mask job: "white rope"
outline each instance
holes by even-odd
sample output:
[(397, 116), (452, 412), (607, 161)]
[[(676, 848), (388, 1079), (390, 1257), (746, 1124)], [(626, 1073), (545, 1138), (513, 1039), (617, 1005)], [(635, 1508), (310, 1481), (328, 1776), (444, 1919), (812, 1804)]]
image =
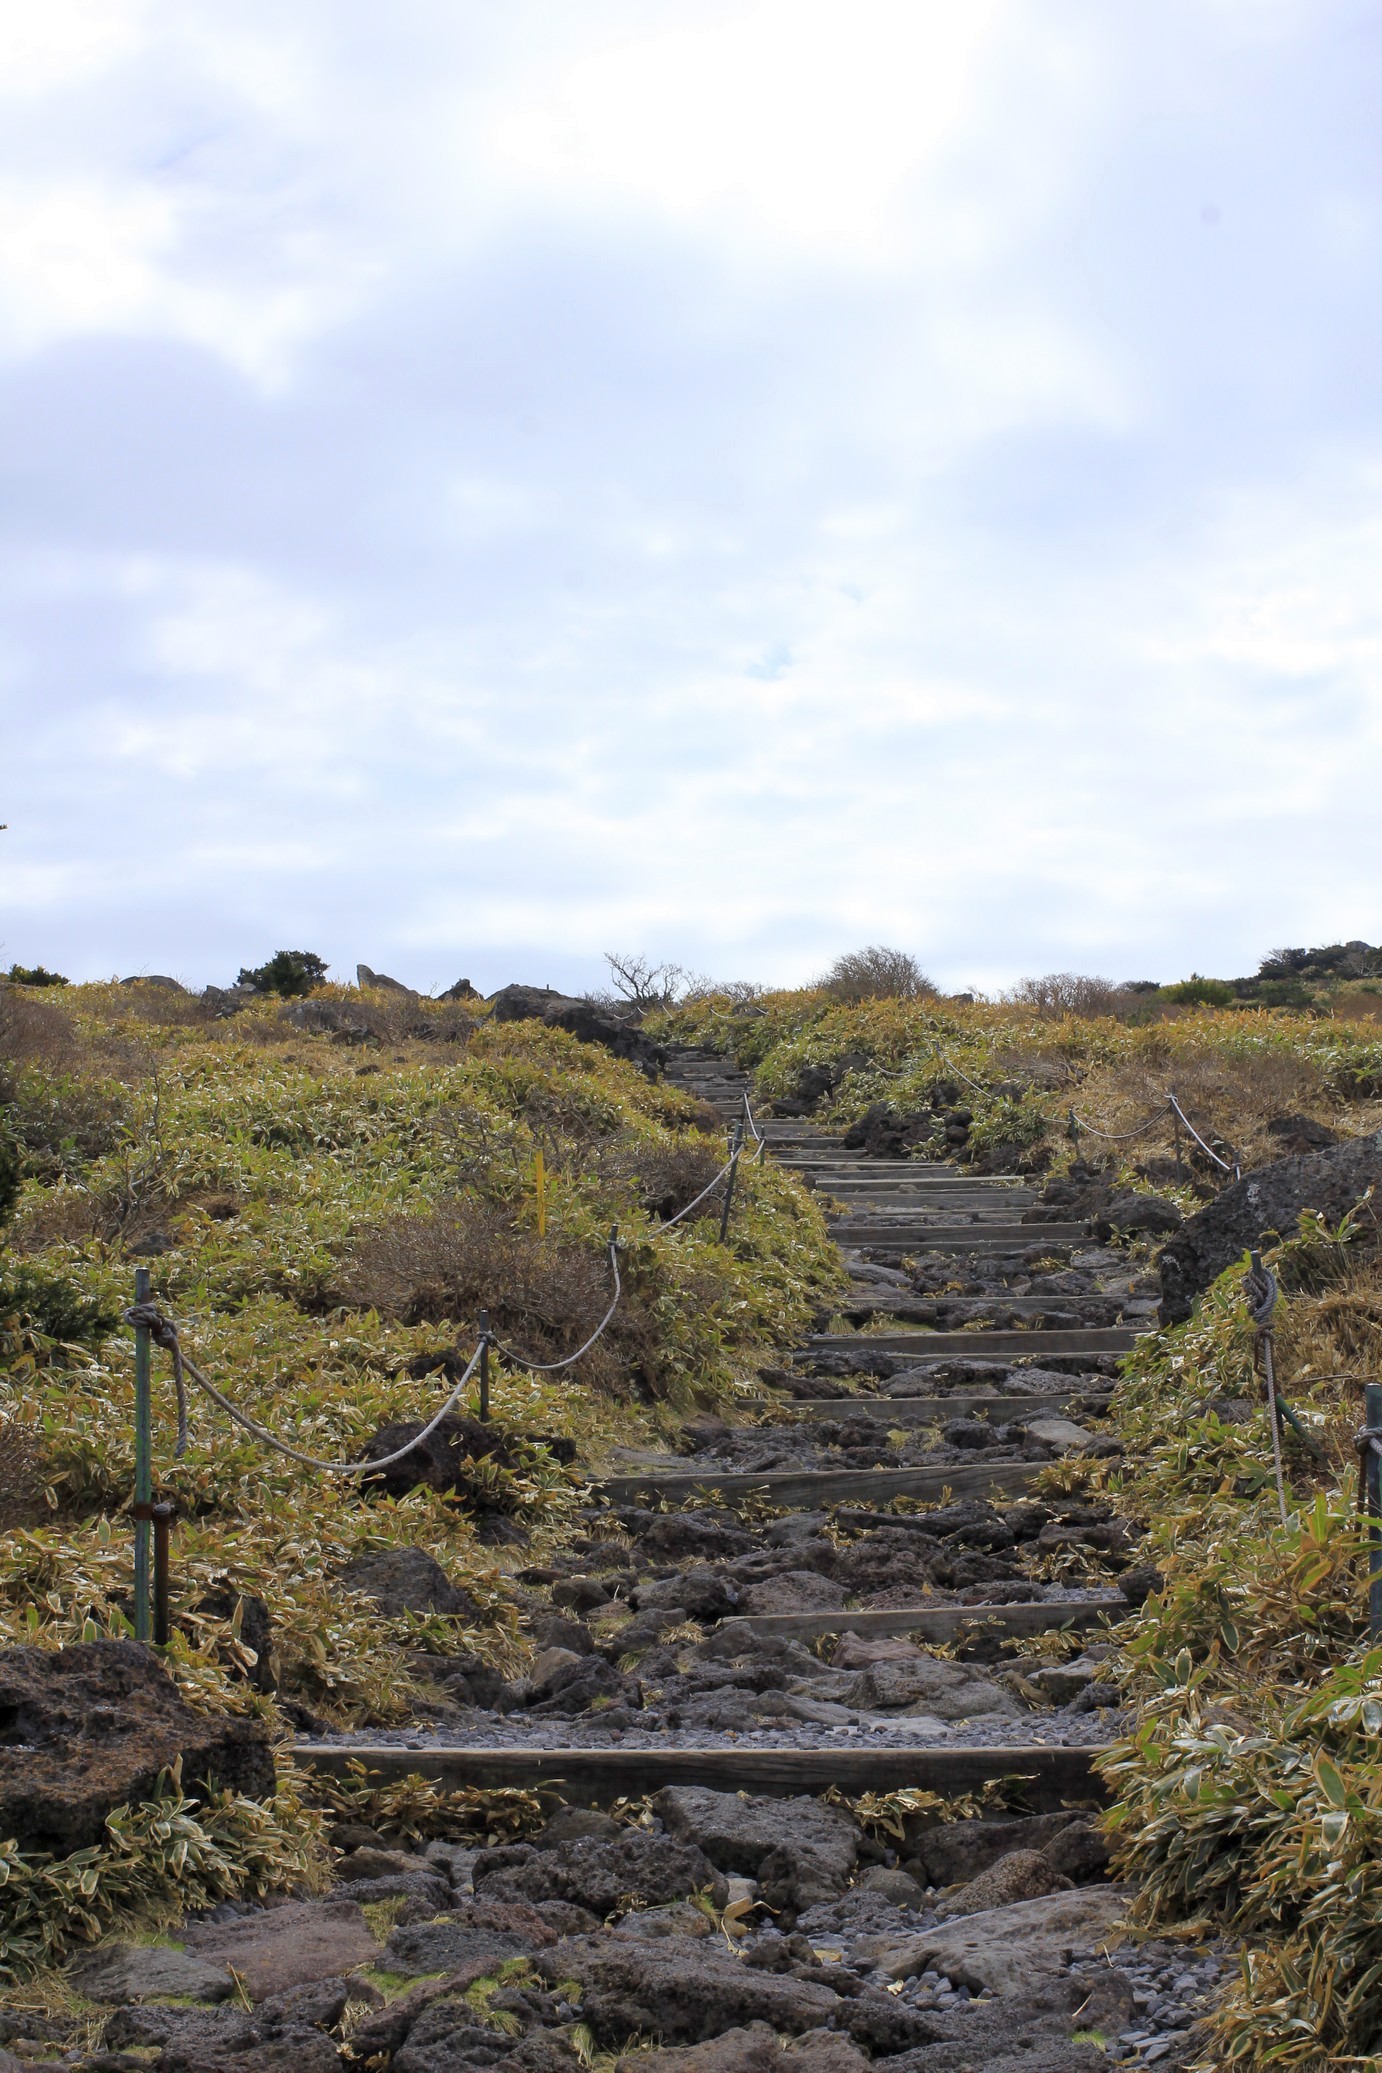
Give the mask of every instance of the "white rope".
[(495, 1338), (492, 1342), (503, 1356), (535, 1372), (554, 1372), (573, 1364), (593, 1347), (614, 1317), (621, 1298), (621, 1283), (617, 1257), (618, 1245), (617, 1234), (612, 1233), (608, 1245), (608, 1256), (613, 1282), (613, 1297), (603, 1318), (589, 1338), (576, 1352), (557, 1361), (549, 1363), (538, 1362), (504, 1345)]
[[(373, 1473), (392, 1465), (423, 1445), (456, 1404), (479, 1362), (482, 1348), (478, 1348), (445, 1403), (424, 1428), (406, 1444), (389, 1455), (370, 1460), (331, 1463), (309, 1455), (284, 1442), (244, 1412), (211, 1382), (181, 1347), (177, 1325), (151, 1305), (141, 1305), (125, 1313), (125, 1320), (153, 1330), (161, 1345), (169, 1346), (169, 1337), (177, 1340), (181, 1363), (190, 1379), (232, 1420), (269, 1448), (296, 1462), (324, 1474), (356, 1475)], [(152, 1310), (160, 1319), (165, 1332), (160, 1335), (148, 1317), (139, 1313)]]
[(1201, 1148), (1222, 1170), (1232, 1174), (1235, 1181), (1241, 1180), (1241, 1167), (1237, 1161), (1229, 1162), (1222, 1158), (1200, 1135), (1184, 1112), (1175, 1095), (1171, 1092), (1168, 1096), (1169, 1106)]

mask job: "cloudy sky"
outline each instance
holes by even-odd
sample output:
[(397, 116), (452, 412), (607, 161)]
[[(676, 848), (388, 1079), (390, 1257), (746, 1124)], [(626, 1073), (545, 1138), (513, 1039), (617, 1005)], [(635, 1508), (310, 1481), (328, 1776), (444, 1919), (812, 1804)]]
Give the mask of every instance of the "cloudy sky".
[(719, 976), (800, 981), (863, 940), (904, 945), (951, 987), (1070, 967), (1125, 978), (1250, 970), (1272, 945), (1382, 935), (1382, 130), (1382, 11), (1345, 0), (389, 0), (0, 0), (0, 952), (83, 976), (154, 970), (221, 982), (280, 947), (314, 948), (347, 975), (359, 958), (417, 984), (595, 981), (604, 949), (643, 951)]

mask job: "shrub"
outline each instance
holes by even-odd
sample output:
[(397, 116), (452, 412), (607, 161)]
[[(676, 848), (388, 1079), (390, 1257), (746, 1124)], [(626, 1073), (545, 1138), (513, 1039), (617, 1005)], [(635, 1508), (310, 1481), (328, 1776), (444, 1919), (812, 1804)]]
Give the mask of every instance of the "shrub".
[[(557, 1237), (543, 1240), (513, 1227), (502, 1213), (458, 1198), (424, 1214), (398, 1216), (362, 1237), (354, 1246), (343, 1289), (348, 1300), (405, 1325), (440, 1324), (477, 1331), (480, 1312), (487, 1309), (498, 1336), (517, 1340), (520, 1350), (541, 1362), (563, 1358), (581, 1346), (602, 1318), (610, 1300), (610, 1278), (603, 1253)], [(620, 1371), (616, 1348), (647, 1331), (632, 1291), (628, 1290), (611, 1329), (581, 1364), (581, 1380), (610, 1387)]]
[(70, 983), (66, 977), (48, 970), (41, 965), (30, 968), (15, 963), (9, 968), (8, 977), (12, 984), (31, 987), (65, 987)]
[(936, 989), (912, 956), (906, 952), (877, 945), (871, 945), (837, 958), (820, 982), (821, 989), (835, 1000), (851, 1004), (873, 999), (911, 1000), (936, 997)]
[(1160, 988), (1161, 998), (1169, 1002), (1182, 1005), (1215, 1006), (1226, 1006), (1238, 997), (1234, 987), (1230, 982), (1204, 977), (1193, 972), (1189, 979)]
[(37, 1000), (14, 988), (0, 988), (0, 1098), (4, 1098), (14, 1069), (24, 1064), (36, 1062), (55, 1063), (67, 1058), (73, 1050), (72, 1027), (66, 1015), (50, 1003)]
[(95, 1345), (110, 1334), (120, 1321), (112, 1306), (101, 1298), (86, 1296), (71, 1280), (56, 1271), (19, 1262), (11, 1262), (0, 1268), (0, 1346), (3, 1346), (5, 1322), (11, 1319), (20, 1330), (62, 1342)]
[(73, 1176), (117, 1146), (128, 1121), (129, 1103), (126, 1091), (113, 1082), (27, 1068), (18, 1072), (9, 1085), (5, 1119), (9, 1132), (22, 1151), (24, 1174), (50, 1181)]
[(1022, 980), (1005, 998), (1014, 1005), (1030, 1009), (1044, 1017), (1082, 1016), (1093, 1017), (1119, 1014), (1131, 1006), (1130, 991), (1102, 977), (1065, 972)]
[(288, 997), (307, 996), (325, 980), (328, 966), (317, 954), (296, 950), (280, 950), (260, 968), (240, 968), (237, 984), (252, 986), (263, 992)]
[(22, 1171), (22, 1154), (16, 1139), (4, 1120), (0, 1118), (0, 1225), (5, 1224), (12, 1216), (19, 1193)]

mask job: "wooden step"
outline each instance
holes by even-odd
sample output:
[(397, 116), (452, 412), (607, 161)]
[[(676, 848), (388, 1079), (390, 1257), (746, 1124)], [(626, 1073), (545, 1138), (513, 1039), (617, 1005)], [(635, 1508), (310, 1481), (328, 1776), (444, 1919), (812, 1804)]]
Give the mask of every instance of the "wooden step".
[(1114, 1354), (1131, 1351), (1142, 1334), (1132, 1328), (1118, 1327), (1043, 1331), (925, 1331), (812, 1335), (804, 1350), (814, 1353), (839, 1352), (876, 1352), (903, 1353), (927, 1362), (958, 1356), (985, 1359), (1011, 1359), (1029, 1355), (1037, 1364), (1047, 1355)]
[(717, 1636), (766, 1635), (807, 1642), (825, 1635), (850, 1633), (866, 1636), (911, 1636), (927, 1644), (948, 1644), (980, 1630), (1006, 1638), (1026, 1637), (1044, 1632), (1098, 1627), (1105, 1618), (1115, 1623), (1130, 1616), (1130, 1609), (1120, 1600), (1087, 1599), (1052, 1602), (1038, 1601), (993, 1605), (919, 1605), (909, 1608), (878, 1610), (863, 1609), (817, 1612), (733, 1616), (720, 1622), (715, 1629)]
[(1028, 1488), (1047, 1463), (1012, 1461), (984, 1466), (980, 1463), (881, 1469), (778, 1470), (755, 1473), (704, 1468), (692, 1472), (651, 1469), (603, 1477), (592, 1485), (593, 1493), (618, 1504), (644, 1497), (659, 1497), (674, 1504), (701, 1492), (718, 1492), (727, 1501), (756, 1494), (787, 1509), (815, 1509), (842, 1502), (885, 1505), (896, 1495), (940, 1502), (947, 1491), (952, 1498), (1016, 1494)]
[(843, 1248), (885, 1251), (967, 1251), (973, 1249), (1024, 1251), (1031, 1248), (1094, 1242), (1087, 1224), (1039, 1225), (977, 1223), (945, 1226), (921, 1224), (907, 1225), (839, 1221), (829, 1225), (830, 1237)]
[(837, 1785), (844, 1793), (885, 1792), (911, 1787), (956, 1794), (974, 1791), (992, 1778), (1022, 1779), (1024, 1801), (1034, 1811), (1056, 1811), (1069, 1800), (1102, 1803), (1107, 1796), (1092, 1764), (1110, 1745), (1007, 1745), (987, 1748), (859, 1747), (842, 1737), (828, 1749), (745, 1748), (505, 1748), (491, 1749), (300, 1742), (292, 1746), (293, 1761), (331, 1775), (343, 1775), (353, 1763), (363, 1763), (371, 1777), (386, 1781), (418, 1774), (449, 1789), (517, 1787), (548, 1790), (574, 1804), (604, 1803), (678, 1784), (772, 1796), (818, 1793)]
[(752, 1399), (743, 1408), (763, 1408), (805, 1419), (839, 1419), (863, 1410), (876, 1422), (901, 1429), (963, 1418), (987, 1417), (991, 1422), (1002, 1423), (1012, 1419), (1058, 1414), (1074, 1399), (1087, 1401), (1090, 1391), (1073, 1389), (1033, 1395), (956, 1394), (893, 1398), (854, 1393), (843, 1399)]
[(1022, 1316), (1039, 1316), (1048, 1312), (1072, 1310), (1078, 1313), (1082, 1306), (1096, 1305), (1117, 1310), (1130, 1302), (1141, 1303), (1152, 1299), (1113, 1294), (1051, 1295), (1015, 1295), (997, 1294), (986, 1296), (905, 1294), (890, 1290), (870, 1293), (852, 1290), (849, 1294), (831, 1300), (831, 1310), (845, 1316), (889, 1315), (921, 1324), (934, 1323), (939, 1310), (957, 1314), (962, 1318), (1000, 1309)]

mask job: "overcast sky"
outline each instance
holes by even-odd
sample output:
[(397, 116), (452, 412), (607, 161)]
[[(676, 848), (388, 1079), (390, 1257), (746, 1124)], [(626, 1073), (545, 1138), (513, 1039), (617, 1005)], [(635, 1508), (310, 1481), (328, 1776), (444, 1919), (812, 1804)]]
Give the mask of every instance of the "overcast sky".
[(154, 970), (221, 982), (280, 947), (315, 949), (348, 977), (358, 958), (418, 985), (594, 982), (604, 949), (643, 951), (722, 977), (799, 981), (865, 940), (905, 946), (951, 988), (1069, 967), (1122, 979), (1249, 971), (1273, 945), (1382, 935), (1382, 333), (1382, 9), (1343, 0), (233, 0), (0, 0), (0, 820), (0, 951), (84, 977)]

